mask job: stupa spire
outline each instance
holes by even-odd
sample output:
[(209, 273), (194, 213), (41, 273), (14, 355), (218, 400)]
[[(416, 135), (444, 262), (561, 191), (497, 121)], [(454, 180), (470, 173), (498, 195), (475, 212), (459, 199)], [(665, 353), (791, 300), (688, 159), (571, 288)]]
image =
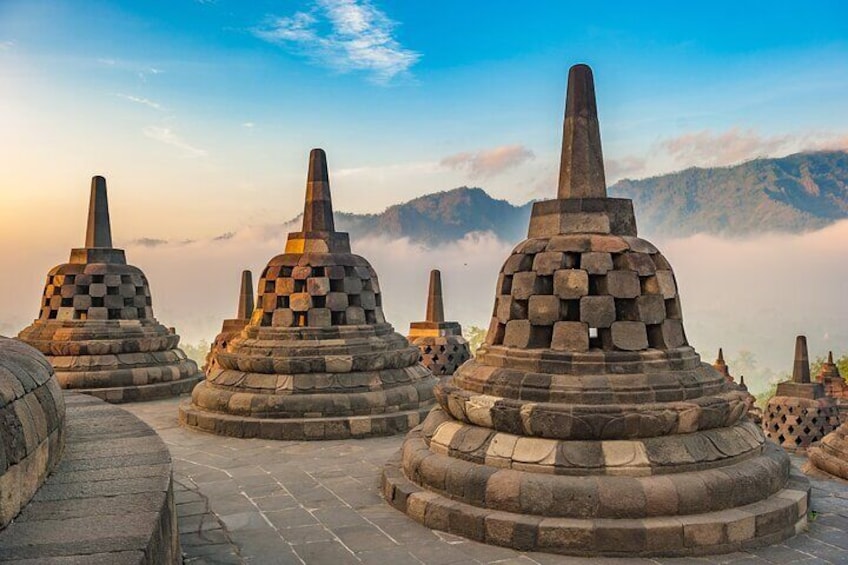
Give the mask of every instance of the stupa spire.
[(829, 351), (828, 353), (827, 364), (832, 365), (834, 364), (832, 351)]
[(802, 335), (796, 337), (795, 355), (793, 369), (792, 381), (796, 383), (811, 383), (810, 370), (806, 337)]
[(326, 154), (323, 149), (316, 148), (311, 151), (310, 156), (302, 232), (335, 232)]
[(249, 320), (254, 309), (254, 298), (253, 291), (252, 274), (250, 270), (243, 270), (241, 278), (241, 284), (237, 314), (237, 318), (243, 320)]
[(426, 322), (445, 322), (443, 300), (441, 278), (441, 274), (439, 270), (435, 269), (430, 272), (428, 297), (426, 315)]
[(717, 362), (722, 363), (724, 363), (723, 349), (719, 347)]
[(105, 177), (100, 176), (93, 176), (91, 182), (90, 199), (85, 248), (112, 248), (111, 230), (106, 183)]
[(578, 64), (571, 67), (569, 71), (568, 80), (558, 192), (558, 199), (576, 198), (603, 198), (607, 196), (601, 143), (592, 70), (588, 65)]

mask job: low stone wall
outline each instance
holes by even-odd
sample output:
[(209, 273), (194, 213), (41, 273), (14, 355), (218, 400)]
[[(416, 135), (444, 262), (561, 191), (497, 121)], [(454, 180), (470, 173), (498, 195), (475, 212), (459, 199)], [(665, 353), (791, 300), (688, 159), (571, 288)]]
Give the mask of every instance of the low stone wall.
[(182, 562), (172, 487), (172, 468), (169, 450), (152, 429), (130, 413), (90, 396), (65, 392), (67, 412), (66, 445), (62, 461), (17, 518), (0, 533), (0, 563), (39, 563), (178, 564)]

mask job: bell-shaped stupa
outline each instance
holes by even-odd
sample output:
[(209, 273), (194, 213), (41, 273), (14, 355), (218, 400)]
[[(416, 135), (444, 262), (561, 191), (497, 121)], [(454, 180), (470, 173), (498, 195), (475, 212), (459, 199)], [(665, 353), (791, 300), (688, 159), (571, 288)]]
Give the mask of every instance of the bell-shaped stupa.
[(520, 549), (582, 555), (683, 555), (726, 552), (787, 538), (805, 525), (809, 484), (798, 472), (791, 476), (789, 457), (746, 418), (745, 394), (699, 357), (685, 337), (677, 285), (670, 264), (652, 244), (638, 237), (631, 200), (607, 198), (592, 73), (587, 65), (576, 65), (569, 72), (558, 199), (534, 203), (528, 239), (519, 244), (505, 263), (496, 284), (496, 303), (486, 342), (472, 359), (435, 387), (439, 406), (405, 439), (400, 456), (385, 465), (382, 487), (388, 502), (427, 526), (488, 543)]
[(436, 376), (452, 375), (458, 367), (470, 358), (470, 350), (468, 342), (463, 338), (461, 325), (457, 322), (445, 321), (441, 274), (439, 270), (432, 270), (430, 275), (426, 315), (426, 321), (411, 322), (408, 337), (410, 343), (418, 347), (420, 351), (419, 361)]
[(808, 459), (803, 468), (805, 472), (813, 474), (817, 471), (822, 471), (827, 474), (848, 480), (848, 421), (828, 434), (816, 445), (809, 448), (807, 452)]
[(436, 381), (431, 372), (418, 363), (419, 352), (387, 322), (383, 314), (381, 291), (375, 271), (365, 259), (351, 252), (348, 234), (335, 231), (325, 152), (314, 148), (310, 157), (302, 231), (289, 234), (284, 253), (271, 259), (258, 282), (257, 306), (248, 325), (228, 343), (226, 350), (215, 353), (205, 380), (194, 389), (191, 403), (180, 406), (180, 421), (189, 426), (223, 435), (275, 439), (338, 439), (392, 434), (409, 430), (420, 423), (434, 404), (433, 387)]
[(839, 425), (839, 413), (834, 399), (826, 395), (824, 387), (821, 383), (811, 381), (809, 360), (806, 337), (802, 335), (796, 337), (793, 371), (791, 380), (778, 383), (775, 394), (768, 402), (763, 419), (762, 425), (768, 438), (790, 452), (802, 452), (831, 432)]
[(250, 270), (244, 270), (241, 275), (240, 291), (236, 317), (233, 319), (225, 319), (222, 324), (222, 329), (215, 338), (206, 359), (206, 363), (203, 370), (207, 371), (212, 366), (216, 352), (226, 350), (227, 345), (232, 338), (237, 336), (249, 322), (255, 306), (254, 301), (252, 274)]
[(746, 402), (748, 406), (747, 414), (750, 420), (756, 424), (760, 424), (762, 420), (762, 411), (756, 405), (756, 398), (749, 392), (744, 380), (744, 376), (740, 376), (740, 382), (736, 383), (734, 378), (731, 374), (728, 366), (725, 361), (722, 348), (719, 348), (718, 355), (712, 366), (721, 374), (722, 374), (729, 383), (736, 384), (740, 390), (744, 391), (746, 395)]
[(816, 380), (822, 384), (827, 395), (835, 400), (839, 413), (841, 423), (848, 423), (848, 384), (842, 376), (836, 363), (834, 363), (832, 351), (829, 350), (827, 360), (823, 363)]
[(0, 336), (0, 530), (4, 529), (28, 503), (60, 461), (65, 445), (65, 422), (66, 412), (64, 399), (53, 369), (44, 356), (31, 347), (19, 341)]
[(85, 247), (71, 250), (69, 263), (56, 266), (48, 272), (39, 318), (17, 336), (43, 353), (55, 368), (57, 378), (62, 387), (95, 396), (116, 403), (153, 399), (178, 395), (189, 391), (203, 375), (178, 347), (180, 337), (155, 320), (147, 278), (139, 268), (127, 264), (124, 250), (113, 248), (105, 178), (96, 175), (92, 179)]

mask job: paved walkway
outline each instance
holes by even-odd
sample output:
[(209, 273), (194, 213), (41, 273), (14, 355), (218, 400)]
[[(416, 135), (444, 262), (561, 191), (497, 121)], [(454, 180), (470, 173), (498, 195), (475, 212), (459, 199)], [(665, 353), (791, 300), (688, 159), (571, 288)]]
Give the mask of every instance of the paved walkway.
[(399, 448), (403, 437), (321, 442), (283, 442), (226, 438), (180, 428), (177, 423), (177, 399), (122, 406), (154, 427), (172, 451), (176, 496), (182, 547), (188, 563), (326, 564), (373, 563), (381, 565), (462, 564), (543, 565), (565, 563), (801, 563), (808, 565), (823, 563), (848, 563), (848, 483), (813, 479), (811, 530), (787, 542), (750, 553), (737, 553), (707, 558), (594, 560), (515, 551), (468, 541), (450, 534), (431, 531), (387, 506), (377, 490), (382, 463)]

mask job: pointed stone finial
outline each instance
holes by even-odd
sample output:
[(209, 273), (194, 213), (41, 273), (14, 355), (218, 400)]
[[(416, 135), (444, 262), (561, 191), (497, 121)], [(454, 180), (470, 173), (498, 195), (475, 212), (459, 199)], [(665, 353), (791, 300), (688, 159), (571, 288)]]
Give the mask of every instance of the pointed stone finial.
[(429, 289), (428, 296), (426, 316), (426, 322), (440, 322), (445, 322), (441, 279), (441, 275), (439, 270), (433, 269), (430, 273)]
[(606, 198), (605, 176), (592, 70), (587, 64), (576, 64), (569, 71), (566, 102), (558, 193), (559, 199), (578, 198)]
[(254, 309), (254, 298), (253, 291), (252, 274), (250, 270), (243, 270), (241, 277), (241, 284), (237, 315), (237, 319), (245, 320), (249, 320)]
[(723, 349), (719, 347), (717, 362), (722, 363), (724, 363)]
[(316, 148), (311, 150), (310, 157), (302, 232), (335, 232), (326, 155), (323, 149)]
[(810, 370), (806, 337), (802, 335), (796, 337), (795, 355), (793, 369), (792, 381), (796, 383), (811, 383)]
[(85, 248), (112, 248), (111, 230), (107, 194), (106, 181), (104, 177), (100, 176), (93, 176), (91, 182), (91, 188)]
[(832, 365), (834, 364), (833, 359), (832, 351), (829, 351), (828, 354), (827, 363), (828, 365)]
[(744, 375), (740, 375), (740, 386), (742, 387), (746, 387), (744, 377)]

